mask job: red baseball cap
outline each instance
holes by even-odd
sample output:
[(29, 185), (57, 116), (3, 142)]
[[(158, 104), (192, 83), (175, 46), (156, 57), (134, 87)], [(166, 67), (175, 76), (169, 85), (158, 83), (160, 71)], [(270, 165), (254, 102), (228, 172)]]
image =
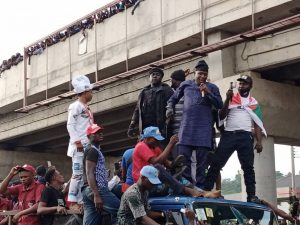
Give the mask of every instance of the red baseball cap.
[(92, 124), (92, 125), (88, 127), (86, 132), (88, 136), (89, 135), (94, 134), (99, 131), (102, 131), (103, 129), (104, 128), (96, 124)]
[(28, 164), (23, 165), (22, 167), (18, 167), (20, 168), (20, 171), (26, 171), (30, 172), (34, 174), (36, 173), (36, 171), (34, 167)]

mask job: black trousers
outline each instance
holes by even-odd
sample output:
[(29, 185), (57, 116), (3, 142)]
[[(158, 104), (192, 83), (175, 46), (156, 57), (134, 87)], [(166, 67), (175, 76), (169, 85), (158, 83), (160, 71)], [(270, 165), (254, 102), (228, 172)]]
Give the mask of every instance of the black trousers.
[(214, 156), (206, 177), (204, 188), (206, 190), (211, 190), (218, 175), (220, 171), (225, 165), (232, 154), (236, 150), (241, 167), (244, 172), (244, 178), (245, 182), (246, 190), (248, 197), (255, 195), (255, 174), (253, 164), (254, 166), (254, 151), (253, 146), (254, 140), (251, 132), (243, 131), (224, 131), (221, 136), (220, 142), (217, 150)]

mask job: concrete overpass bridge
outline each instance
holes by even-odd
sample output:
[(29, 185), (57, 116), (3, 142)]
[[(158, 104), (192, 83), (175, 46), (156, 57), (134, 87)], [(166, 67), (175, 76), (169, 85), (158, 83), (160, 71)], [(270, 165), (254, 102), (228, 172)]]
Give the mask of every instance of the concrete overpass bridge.
[(91, 106), (96, 122), (105, 126), (105, 140), (102, 145), (108, 162), (112, 162), (127, 148), (135, 144), (135, 140), (127, 138), (126, 133), (138, 94), (142, 87), (148, 84), (147, 69), (153, 66), (164, 66), (166, 83), (172, 71), (180, 68), (192, 70), (199, 58), (204, 57), (210, 65), (209, 78), (219, 86), (224, 97), (231, 81), (235, 81), (237, 76), (242, 73), (251, 74), (254, 79), (253, 94), (263, 106), (265, 124), (269, 137), (264, 142), (264, 152), (256, 157), (257, 183), (258, 192), (268, 199), (275, 199), (276, 193), (275, 184), (274, 143), (300, 145), (300, 107), (298, 98), (300, 97), (300, 24), (299, 20), (300, 2), (296, 0), (280, 0), (276, 1), (264, 0), (194, 0), (180, 1), (146, 0), (140, 4), (133, 16), (128, 9), (119, 13), (85, 31), (87, 35), (84, 39), (80, 32), (65, 40), (49, 47), (41, 55), (34, 55), (29, 58), (25, 56), (24, 62), (4, 72), (0, 80), (0, 157), (1, 177), (5, 176), (12, 165), (32, 162), (35, 166), (49, 159), (68, 175), (71, 171), (70, 160), (66, 155), (68, 136), (66, 128), (67, 110), (69, 104), (75, 100), (70, 88), (71, 77), (85, 73), (97, 86)]

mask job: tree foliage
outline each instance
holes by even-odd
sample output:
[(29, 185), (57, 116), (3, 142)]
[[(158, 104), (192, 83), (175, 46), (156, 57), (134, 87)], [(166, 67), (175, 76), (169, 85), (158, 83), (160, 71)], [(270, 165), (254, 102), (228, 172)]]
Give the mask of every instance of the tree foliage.
[[(238, 174), (236, 174), (234, 179), (227, 178), (222, 180), (222, 194), (225, 195), (229, 194), (240, 193), (241, 191), (241, 175), (239, 171)], [(284, 173), (283, 175), (280, 171), (276, 171), (276, 180), (280, 178), (284, 177)]]
[(235, 179), (231, 180), (233, 179), (227, 178), (222, 180), (222, 194), (227, 195), (227, 194), (240, 193), (241, 191), (241, 174), (239, 173), (235, 175)]

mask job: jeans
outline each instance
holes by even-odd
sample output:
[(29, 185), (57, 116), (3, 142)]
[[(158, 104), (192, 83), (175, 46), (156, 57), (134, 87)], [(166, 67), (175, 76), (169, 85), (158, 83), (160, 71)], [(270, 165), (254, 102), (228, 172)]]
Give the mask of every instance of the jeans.
[(68, 195), (68, 201), (72, 202), (76, 202), (80, 204), (82, 203), (82, 197), (81, 188), (83, 185), (83, 152), (79, 152), (75, 151), (73, 156), (72, 159), (72, 175), (71, 179), (70, 184)]
[[(97, 211), (95, 207), (94, 200), (94, 196), (92, 191), (90, 187), (88, 186), (84, 187), (82, 192), (83, 196), (84, 216), (83, 221), (83, 225), (92, 225), (101, 224), (103, 211)], [(117, 224), (117, 213), (120, 205), (120, 201), (112, 192), (111, 193), (107, 187), (103, 187), (98, 189), (101, 198), (103, 202), (103, 210), (111, 215), (111, 222), (113, 225)]]
[(120, 200), (121, 198), (123, 193), (122, 192), (122, 184), (120, 183), (116, 185), (115, 185), (111, 191), (112, 193), (116, 195)]
[(256, 181), (255, 183), (254, 160), (254, 154), (253, 143), (254, 141), (251, 132), (243, 131), (224, 131), (221, 136), (220, 142), (219, 143), (218, 148), (214, 155), (206, 178), (204, 190), (211, 190), (218, 175), (221, 169), (224, 167), (228, 160), (235, 150), (237, 151), (238, 158), (242, 168), (244, 172), (244, 177), (246, 188), (246, 190), (248, 197), (255, 195), (255, 187)]

